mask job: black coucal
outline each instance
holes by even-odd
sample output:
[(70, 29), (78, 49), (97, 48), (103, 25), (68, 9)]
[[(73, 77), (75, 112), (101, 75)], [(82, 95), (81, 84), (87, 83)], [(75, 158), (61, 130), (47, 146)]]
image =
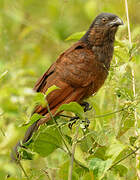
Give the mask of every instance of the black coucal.
[[(45, 93), (50, 86), (55, 85), (59, 87), (60, 89), (55, 90), (47, 96), (47, 100), (52, 114), (55, 115), (56, 112), (60, 105), (69, 103), (73, 101), (80, 103), (86, 98), (98, 91), (101, 86), (102, 86), (104, 82), (107, 77), (110, 65), (111, 60), (113, 55), (115, 35), (119, 25), (123, 24), (122, 20), (117, 16), (113, 14), (109, 13), (102, 13), (98, 15), (92, 23), (88, 30), (82, 38), (63, 53), (59, 57), (36, 83), (34, 89), (36, 92), (40, 92)], [(51, 119), (47, 108), (40, 105), (35, 108), (34, 113), (40, 114), (45, 117), (42, 118), (29, 127), (26, 133), (22, 142), (24, 143), (28, 141), (31, 137), (34, 131), (37, 130), (40, 125), (45, 123)], [(14, 149), (17, 155), (17, 149), (20, 144), (19, 142)], [(15, 157), (12, 158), (15, 159)]]

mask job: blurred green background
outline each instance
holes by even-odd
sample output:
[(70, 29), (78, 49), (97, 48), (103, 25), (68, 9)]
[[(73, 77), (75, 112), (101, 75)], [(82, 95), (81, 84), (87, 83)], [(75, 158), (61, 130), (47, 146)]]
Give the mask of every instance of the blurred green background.
[[(22, 124), (28, 121), (32, 106), (31, 107), (33, 96), (32, 89), (36, 81), (57, 58), (57, 57), (74, 42), (65, 40), (72, 34), (77, 32), (86, 31), (95, 16), (102, 12), (110, 12), (116, 14), (123, 19), (125, 26), (121, 27), (117, 35), (117, 39), (123, 41), (127, 44), (128, 36), (127, 29), (127, 25), (124, 0), (52, 0), (0, 0), (0, 179), (3, 179), (5, 175), (9, 170), (13, 175), (13, 179), (18, 179), (21, 174), (20, 170), (17, 170), (9, 161), (9, 156), (11, 149), (23, 135), (25, 130), (19, 127)], [(116, 59), (114, 57), (109, 77), (104, 86), (95, 97), (91, 97), (89, 100), (94, 107), (98, 115), (104, 113), (113, 111), (120, 107), (127, 100), (126, 96), (118, 100), (115, 94), (120, 92), (125, 85), (125, 91), (128, 87), (128, 94), (132, 96), (132, 84), (129, 78), (126, 80), (122, 79), (131, 73), (128, 66), (127, 71), (123, 72), (123, 67), (119, 69), (112, 68), (116, 66), (118, 67), (127, 63), (128, 61), (128, 54), (123, 48), (119, 50), (118, 49), (120, 58)], [(38, 157), (32, 162), (23, 162), (28, 172), (30, 168), (37, 170), (29, 173), (41, 173), (36, 175), (36, 179), (48, 179), (40, 170), (47, 166), (47, 161), (53, 169), (50, 171), (54, 179), (59, 179), (56, 175), (55, 164), (60, 164), (66, 157), (58, 151), (47, 159)], [(140, 0), (130, 0), (128, 1), (132, 40), (136, 45), (137, 48), (140, 43)], [(139, 94), (140, 82), (139, 83), (140, 75), (140, 55), (137, 53), (134, 58), (132, 65), (136, 75), (136, 93)], [(118, 122), (115, 120), (119, 119), (118, 115), (98, 121), (103, 127), (107, 126), (114, 129), (115, 133), (117, 133)], [(117, 46), (115, 52), (117, 55)], [(93, 127), (95, 127), (93, 122)], [(59, 158), (57, 157), (59, 153)]]

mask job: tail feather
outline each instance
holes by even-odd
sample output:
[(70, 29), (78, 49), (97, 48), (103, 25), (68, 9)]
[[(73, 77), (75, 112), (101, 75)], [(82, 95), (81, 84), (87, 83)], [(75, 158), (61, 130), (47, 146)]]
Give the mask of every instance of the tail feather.
[[(38, 129), (37, 121), (38, 122), (37, 120), (36, 122), (35, 122), (28, 128), (22, 141), (22, 143), (26, 143), (32, 136), (34, 132)], [(12, 162), (13, 161), (18, 161), (19, 159), (19, 157), (18, 148), (23, 146), (21, 144), (20, 142), (20, 140), (12, 150), (11, 155)]]

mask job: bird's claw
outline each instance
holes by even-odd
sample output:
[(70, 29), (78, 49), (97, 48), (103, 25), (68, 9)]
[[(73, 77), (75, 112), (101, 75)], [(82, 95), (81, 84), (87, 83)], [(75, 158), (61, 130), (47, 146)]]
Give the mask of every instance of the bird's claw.
[[(73, 121), (69, 123), (68, 126), (71, 130), (72, 128), (72, 127), (76, 122), (79, 118), (78, 116), (75, 116), (71, 118), (70, 121)], [(84, 118), (86, 119), (81, 121), (81, 122), (83, 125), (83, 129), (85, 129), (89, 127), (90, 122), (88, 118)]]
[[(72, 127), (76, 122), (79, 118), (79, 116), (70, 117), (65, 115), (58, 115), (61, 116), (70, 118), (70, 121), (68, 125), (69, 128), (72, 129)], [(92, 109), (92, 108), (88, 102), (83, 102), (79, 105), (84, 106), (84, 112), (89, 111)], [(90, 122), (86, 117), (85, 120), (82, 121), (82, 123), (85, 123), (84, 128), (85, 129), (89, 126)]]
[[(70, 123), (68, 125), (69, 128), (72, 129), (72, 127), (76, 122), (79, 118), (78, 116), (73, 116), (75, 117), (70, 118)], [(72, 122), (71, 123), (71, 121), (72, 121)]]
[(83, 129), (84, 129), (88, 128), (90, 124), (90, 121), (86, 116), (85, 120), (82, 121), (82, 122), (84, 125)]
[(84, 106), (84, 112), (90, 111), (92, 108), (88, 102), (83, 102), (79, 105)]

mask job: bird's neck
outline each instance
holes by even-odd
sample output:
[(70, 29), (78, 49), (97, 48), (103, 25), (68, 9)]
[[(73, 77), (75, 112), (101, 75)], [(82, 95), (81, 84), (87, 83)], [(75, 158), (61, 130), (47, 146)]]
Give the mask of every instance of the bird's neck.
[(85, 42), (90, 46), (92, 47), (93, 46), (103, 46), (107, 44), (113, 44), (115, 39), (115, 34), (117, 29), (116, 29), (113, 31), (107, 31), (106, 29), (96, 28), (90, 28), (86, 33), (81, 39), (81, 40)]
[(88, 46), (91, 50), (92, 48), (93, 53), (96, 57), (96, 59), (105, 65), (107, 69), (109, 69), (111, 60), (113, 56), (114, 47), (114, 43), (115, 35), (116, 31), (110, 32), (106, 32), (105, 30), (95, 29), (89, 29), (85, 35), (81, 38), (81, 41), (86, 42)]
[(111, 60), (112, 60), (113, 55), (114, 47), (112, 43), (107, 43), (109, 44), (104, 44), (104, 46), (96, 46), (98, 45), (92, 46), (92, 51), (97, 61), (101, 62), (104, 66), (105, 64), (105, 67), (109, 70)]

